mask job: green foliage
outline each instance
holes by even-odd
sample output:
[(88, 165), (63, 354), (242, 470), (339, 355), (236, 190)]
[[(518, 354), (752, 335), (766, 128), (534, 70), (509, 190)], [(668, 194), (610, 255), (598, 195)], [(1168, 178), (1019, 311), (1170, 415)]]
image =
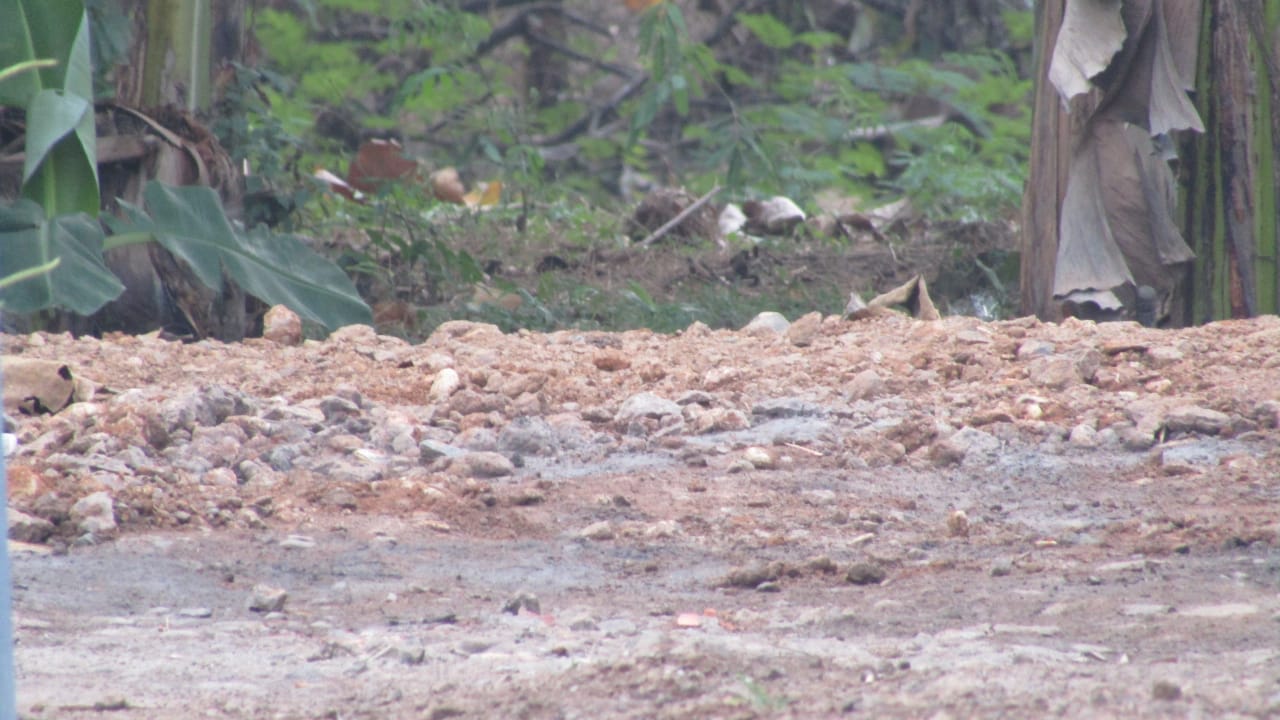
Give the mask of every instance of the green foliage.
[(332, 329), (346, 324), (371, 321), (370, 312), (344, 273), (293, 236), (271, 234), (260, 226), (246, 233), (232, 228), (214, 191), (203, 187), (174, 188), (152, 181), (144, 193), (153, 216), (125, 203), (128, 221), (111, 219), (117, 234), (108, 240), (97, 220), (82, 213), (52, 216), (37, 204), (25, 199), (0, 209), (0, 267), (20, 269), (21, 279), (7, 278), (0, 286), (0, 303), (9, 311), (27, 313), (58, 306), (83, 315), (89, 315), (117, 296), (124, 288), (103, 262), (104, 247), (156, 240), (193, 267), (199, 279), (211, 288), (221, 287), (223, 270), (250, 293), (267, 302), (287, 305), (300, 315)]
[(271, 71), (234, 65), (232, 79), (225, 87), (211, 127), (223, 147), (228, 149), (236, 165), (250, 170), (245, 179), (244, 222), (251, 227), (261, 223), (271, 226), (292, 227), (295, 214), (313, 197), (312, 184), (298, 182), (301, 138), (286, 127), (285, 119), (273, 111), (269, 93), (287, 93), (292, 87), (285, 78)]
[[(66, 214), (48, 217), (44, 209), (33, 201), (23, 199), (12, 205), (0, 208), (0, 266), (10, 270), (27, 271), (26, 279), (10, 283), (0, 290), (0, 304), (9, 312), (28, 313), (55, 306), (64, 307), (80, 314), (90, 314), (123, 291), (123, 287), (103, 262), (103, 233), (95, 220), (84, 213)], [(49, 272), (33, 272), (55, 263)]]
[(627, 145), (633, 146), (642, 132), (650, 126), (662, 106), (670, 101), (681, 118), (689, 113), (690, 83), (688, 72), (694, 67), (686, 56), (686, 49), (690, 44), (683, 14), (677, 3), (663, 2), (649, 8), (643, 17), (640, 32), (640, 50), (649, 60), (649, 87), (632, 114)]
[(1035, 13), (1031, 10), (1018, 10), (1006, 9), (1001, 12), (1001, 17), (1009, 35), (1010, 43), (1016, 48), (1030, 48), (1033, 42), (1035, 27)]
[(119, 12), (114, 0), (85, 0), (85, 7), (90, 21), (91, 51), (91, 63), (94, 73), (94, 97), (98, 99), (110, 99), (114, 94), (114, 86), (112, 78), (116, 66), (126, 58), (132, 37), (132, 20), (128, 14)]
[[(522, 7), (505, 14), (466, 13), (455, 4), (414, 0), (305, 0), (296, 15), (265, 8), (253, 13), (255, 30), (270, 59), (271, 72), (244, 83), (245, 122), (227, 132), (226, 146), (251, 162), (281, 205), (302, 209), (290, 221), (324, 237), (359, 228), (369, 244), (345, 250), (341, 262), (364, 287), (453, 313), (534, 327), (639, 322), (674, 327), (693, 318), (726, 320), (738, 311), (718, 310), (721, 298), (701, 297), (665, 304), (635, 290), (605, 290), (550, 276), (522, 289), (485, 273), (471, 233), (494, 233), (508, 242), (562, 244), (585, 213), (565, 211), (584, 197), (608, 204), (602, 186), (615, 180), (619, 164), (699, 192), (716, 185), (728, 186), (723, 198), (739, 200), (782, 193), (808, 206), (819, 191), (872, 203), (910, 196), (914, 205), (935, 220), (985, 220), (1008, 217), (1019, 203), (1029, 142), (1028, 83), (1013, 61), (1029, 30), (1027, 11), (1004, 13), (1013, 52), (977, 48), (929, 62), (900, 57), (902, 45), (854, 56), (847, 39), (815, 25), (807, 12), (737, 13), (736, 41), (708, 45), (691, 36), (679, 3), (655, 3), (622, 33), (637, 32), (645, 81), (639, 93), (619, 104), (602, 106), (601, 101), (634, 78), (605, 65), (620, 62), (614, 41), (572, 22), (565, 45), (589, 60), (572, 60), (572, 83), (553, 103), (520, 85), (518, 58), (528, 48), (520, 39), (493, 49), (490, 34)], [(315, 118), (332, 110), (350, 119), (361, 137), (384, 134), (400, 137), (428, 169), (456, 165), (469, 186), (479, 179), (502, 179), (506, 206), (478, 215), (441, 205), (413, 185), (392, 186), (363, 204), (311, 202), (305, 169), (323, 167), (340, 175), (354, 155), (350, 133), (344, 139), (315, 127)], [(524, 298), (515, 312), (470, 299), (477, 283)], [(945, 117), (942, 123), (918, 123), (922, 113)], [(607, 235), (581, 240), (590, 247), (611, 241)], [(508, 230), (518, 222), (531, 228), (514, 238)], [(539, 236), (540, 220), (561, 224)], [(736, 308), (750, 308), (751, 301), (734, 296)]]
[(153, 181), (147, 185), (144, 193), (150, 216), (141, 209), (122, 202), (128, 219), (111, 223), (117, 232), (148, 235), (190, 266), (207, 287), (221, 288), (223, 271), (251, 294), (268, 303), (287, 305), (302, 317), (332, 329), (354, 323), (370, 323), (370, 309), (360, 298), (349, 278), (336, 266), (313, 252), (295, 236), (273, 234), (260, 226), (247, 232), (236, 231), (227, 218), (216, 193), (207, 187), (174, 187)]
[[(639, 96), (620, 107), (626, 136), (594, 134), (579, 138), (579, 157), (591, 163), (659, 164), (693, 190), (723, 184), (739, 197), (784, 194), (802, 201), (823, 188), (876, 201), (905, 192), (934, 219), (991, 218), (1013, 212), (1030, 141), (1025, 97), (1030, 87), (1007, 55), (991, 50), (952, 55), (933, 63), (908, 59), (850, 60), (839, 35), (795, 23), (803, 14), (738, 13), (734, 18), (769, 55), (763, 73), (758, 58), (733, 56), (691, 38), (679, 3), (654, 4), (639, 18), (638, 41), (648, 81)], [(279, 71), (299, 80), (296, 86), (272, 99), (273, 111), (302, 142), (304, 164), (340, 171), (346, 160), (302, 127), (322, 104), (352, 109), (364, 128), (422, 132), (438, 154), (432, 164), (497, 170), (522, 190), (557, 196), (542, 180), (543, 161), (530, 139), (555, 135), (590, 110), (580, 95), (533, 109), (520, 100), (508, 63), (496, 62), (493, 53), (477, 51), (493, 29), (484, 17), (440, 3), (311, 0), (307, 16), (264, 9), (255, 14), (257, 33)], [(903, 121), (899, 109), (917, 98), (932, 99), (971, 136), (955, 130), (893, 133), (871, 138), (857, 133)], [(427, 51), (408, 72), (388, 72), (378, 58)], [(342, 35), (342, 24), (355, 17), (377, 29), (374, 40)], [(1030, 12), (1003, 13), (1010, 36), (1020, 43)], [(563, 178), (562, 191), (590, 191), (588, 178)], [(608, 57), (611, 49), (585, 36), (584, 54)], [(587, 67), (574, 84), (588, 87), (603, 71)], [(645, 152), (634, 150), (645, 139)]]
[(1026, 179), (1026, 166), (1030, 143), (1030, 112), (1023, 100), (1030, 91), (1030, 80), (1020, 80), (1008, 56), (995, 53), (944, 55), (946, 69), (940, 72), (936, 66), (915, 62), (905, 64), (903, 70), (917, 81), (919, 90), (959, 114), (959, 122), (950, 122), (938, 128), (917, 128), (902, 133), (912, 146), (895, 154), (891, 161), (903, 170), (894, 185), (914, 200), (917, 207), (934, 219), (971, 221), (999, 218), (1018, 206)]
[[(59, 306), (80, 314), (91, 314), (124, 290), (102, 260), (106, 237), (96, 218), (99, 209), (88, 15), (79, 0), (46, 0), (42, 2), (0, 1), (0, 25), (10, 29), (9, 42), (0, 43), (0, 103), (27, 107), (23, 191), (29, 197), (0, 208), (0, 265), (8, 273), (0, 282), (0, 305), (13, 312), (32, 312)], [(215, 193), (207, 188), (172, 188), (153, 182), (145, 190), (154, 218), (138, 208), (128, 207), (130, 221), (112, 245), (156, 239), (191, 265), (206, 286), (220, 287), (224, 271), (251, 293), (268, 302), (286, 304), (305, 317), (330, 327), (371, 320), (371, 313), (342, 272), (291, 236), (272, 235), (261, 228), (242, 233), (232, 228)]]
[(739, 13), (736, 19), (766, 46), (774, 49), (783, 50), (790, 48), (795, 44), (796, 38), (789, 28), (770, 14)]
[(99, 205), (88, 17), (80, 0), (5, 0), (0, 3), (0, 26), (5, 28), (7, 41), (0, 44), (0, 66), (9, 67), (42, 59), (53, 59), (57, 65), (43, 66), (37, 71), (12, 74), (0, 83), (0, 104), (26, 108), (28, 133), (23, 174), (23, 194), (43, 206), (48, 218), (79, 211), (96, 217)]

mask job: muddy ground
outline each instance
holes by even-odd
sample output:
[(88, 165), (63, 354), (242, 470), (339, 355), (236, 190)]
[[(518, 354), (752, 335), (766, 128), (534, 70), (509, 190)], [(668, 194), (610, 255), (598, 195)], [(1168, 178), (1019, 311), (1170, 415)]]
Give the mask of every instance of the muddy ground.
[(28, 718), (242, 718), (1271, 717), (1280, 715), (1280, 319), (1271, 317), (1176, 331), (1076, 322), (807, 318), (786, 328), (715, 332), (697, 324), (682, 333), (502, 333), (490, 325), (447, 323), (419, 346), (354, 327), (305, 345), (185, 343), (121, 336), (98, 340), (43, 334), (2, 337), (6, 353), (61, 361), (99, 385), (95, 397), (52, 416), (17, 418), (18, 450), (10, 459), (10, 508), (24, 542), (13, 545), (20, 711)]

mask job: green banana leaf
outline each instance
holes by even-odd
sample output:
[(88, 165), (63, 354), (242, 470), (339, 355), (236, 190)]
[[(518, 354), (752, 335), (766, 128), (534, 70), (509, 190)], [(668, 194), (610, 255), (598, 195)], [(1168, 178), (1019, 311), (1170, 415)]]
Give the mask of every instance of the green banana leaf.
[(0, 82), (0, 105), (25, 107), (28, 132), (22, 194), (42, 205), (47, 217), (82, 212), (97, 217), (99, 202), (88, 17), (81, 0), (0, 0), (0, 67), (7, 67), (42, 59), (55, 60), (56, 66), (13, 75)]
[(202, 282), (213, 289), (221, 286), (223, 269), (249, 293), (270, 304), (285, 304), (302, 317), (332, 329), (350, 324), (373, 322), (371, 310), (361, 299), (349, 277), (333, 263), (317, 254), (294, 236), (273, 234), (261, 227), (248, 232), (237, 231), (227, 219), (215, 192), (207, 187), (175, 187), (152, 181), (145, 188), (144, 195), (150, 216), (139, 208), (122, 203), (128, 215), (127, 220), (110, 222), (116, 233), (146, 233), (191, 267)]
[(57, 264), (48, 273), (39, 273), (0, 288), (0, 305), (8, 312), (27, 313), (53, 306), (60, 306), (87, 316), (121, 293), (124, 287), (105, 265), (102, 257), (103, 233), (96, 220), (83, 213), (48, 218), (38, 203), (23, 199), (12, 205), (0, 208), (0, 266), (7, 273), (46, 267), (57, 259)]

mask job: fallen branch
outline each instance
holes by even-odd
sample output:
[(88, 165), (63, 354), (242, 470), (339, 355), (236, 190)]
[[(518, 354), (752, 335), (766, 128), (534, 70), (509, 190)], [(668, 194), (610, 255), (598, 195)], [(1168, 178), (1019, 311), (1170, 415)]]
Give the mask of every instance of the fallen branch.
[(808, 448), (794, 443), (787, 442), (782, 445), (806, 453), (816, 457), (823, 457), (826, 455), (819, 451)]
[[(595, 126), (604, 117), (641, 90), (650, 78), (649, 73), (642, 73), (633, 77), (602, 105), (590, 109), (575, 122), (555, 135), (544, 139), (537, 144), (543, 146), (552, 146), (568, 143)], [(727, 36), (736, 23), (736, 17), (738, 13), (753, 9), (763, 0), (741, 0), (721, 18), (714, 29), (700, 42), (710, 48)]]
[(597, 125), (601, 118), (634, 95), (648, 82), (649, 76), (646, 72), (634, 77), (619, 89), (602, 105), (591, 109), (572, 124), (553, 136), (544, 139), (537, 144), (543, 146), (551, 146), (563, 144), (568, 142)]
[(631, 79), (635, 77), (635, 73), (630, 69), (585, 55), (532, 30), (526, 30), (525, 35), (527, 41), (545, 46), (569, 58), (592, 66), (603, 71)]
[(649, 245), (661, 238), (680, 224), (707, 203), (723, 189), (717, 185), (689, 206), (638, 243), (639, 246), (644, 247)]

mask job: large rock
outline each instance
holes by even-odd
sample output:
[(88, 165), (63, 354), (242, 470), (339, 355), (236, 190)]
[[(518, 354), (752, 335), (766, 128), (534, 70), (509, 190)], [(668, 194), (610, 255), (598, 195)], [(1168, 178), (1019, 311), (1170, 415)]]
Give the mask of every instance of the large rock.
[(78, 500), (70, 509), (70, 518), (82, 532), (98, 535), (113, 533), (117, 528), (113, 500), (107, 492), (95, 492)]
[(248, 604), (249, 611), (268, 613), (282, 611), (289, 595), (286, 590), (259, 583), (253, 589)]
[(9, 539), (27, 543), (43, 543), (54, 533), (54, 525), (46, 519), (26, 514), (11, 507), (8, 510), (8, 519), (9, 523), (8, 534)]
[(263, 317), (263, 337), (268, 340), (277, 344), (287, 346), (300, 345), (303, 339), (303, 330), (300, 317), (286, 306), (276, 305), (269, 309)]
[(554, 455), (560, 448), (556, 432), (547, 421), (539, 417), (524, 416), (516, 418), (498, 434), (497, 445), (500, 450), (507, 453), (517, 453), (525, 455)]
[(1165, 415), (1164, 421), (1166, 429), (1173, 433), (1196, 433), (1212, 435), (1217, 435), (1228, 429), (1231, 424), (1230, 416), (1221, 412), (1198, 406), (1184, 406), (1172, 410)]
[(811, 312), (799, 318), (787, 328), (785, 335), (792, 344), (798, 347), (806, 347), (811, 345), (822, 325), (823, 317), (820, 312)]
[(1101, 356), (1097, 351), (1090, 350), (1072, 355), (1053, 354), (1036, 356), (1028, 365), (1028, 376), (1032, 383), (1043, 387), (1062, 388), (1093, 380), (1101, 363)]
[(763, 335), (781, 335), (787, 332), (791, 323), (782, 315), (776, 312), (766, 311), (758, 314), (742, 329), (743, 333), (756, 336)]
[(454, 459), (450, 467), (450, 471), (461, 476), (476, 478), (494, 478), (512, 475), (515, 471), (513, 463), (506, 457), (496, 452), (481, 451), (471, 452)]
[(887, 391), (887, 385), (881, 376), (874, 369), (867, 369), (857, 373), (848, 384), (849, 400), (871, 400), (884, 395)]
[(678, 403), (660, 397), (652, 393), (642, 392), (628, 398), (619, 409), (615, 416), (615, 421), (624, 424), (642, 418), (654, 418), (659, 419), (665, 416), (682, 414), (682, 408)]

